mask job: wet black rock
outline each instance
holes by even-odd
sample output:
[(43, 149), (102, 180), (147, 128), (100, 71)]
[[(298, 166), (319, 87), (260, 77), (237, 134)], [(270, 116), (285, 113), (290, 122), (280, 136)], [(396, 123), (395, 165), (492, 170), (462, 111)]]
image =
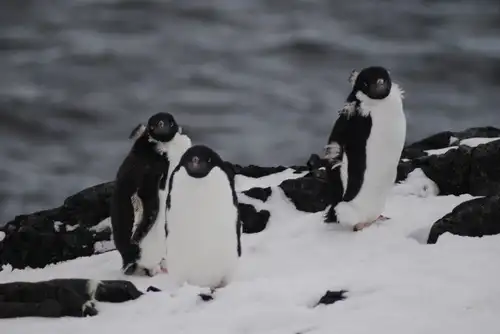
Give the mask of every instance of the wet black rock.
[(65, 316), (78, 317), (94, 316), (99, 313), (95, 305), (96, 301), (119, 303), (136, 299), (143, 295), (132, 282), (121, 280), (104, 280), (94, 285), (87, 279), (69, 278), (35, 282), (13, 282), (0, 284), (0, 318), (39, 317), (61, 317)]
[(257, 199), (263, 202), (266, 202), (271, 195), (272, 191), (270, 187), (264, 188), (255, 187), (250, 189), (243, 192), (246, 196), (256, 199)]
[(300, 173), (308, 170), (307, 166), (286, 166), (264, 167), (253, 165), (243, 166), (236, 164), (232, 164), (228, 162), (225, 162), (227, 167), (232, 170), (234, 174), (237, 174), (245, 176), (254, 178), (258, 178), (281, 172), (287, 169), (294, 169), (294, 173)]
[(333, 291), (328, 290), (320, 299), (316, 306), (321, 304), (325, 305), (329, 305), (334, 303), (338, 301), (344, 300), (348, 297), (346, 297), (347, 290)]
[(239, 203), (240, 217), (242, 217), (242, 227), (243, 233), (249, 234), (258, 233), (265, 229), (270, 218), (270, 212), (267, 210), (258, 210), (252, 205), (244, 203)]
[(294, 205), (297, 210), (311, 213), (325, 210), (331, 201), (328, 184), (323, 179), (316, 177), (311, 173), (309, 174), (297, 179), (289, 179), (282, 182), (279, 186)]
[(430, 136), (406, 146), (403, 151), (402, 158), (413, 159), (420, 157), (427, 156), (426, 150), (431, 150), (445, 148), (452, 146), (458, 145), (461, 140), (473, 138), (489, 138), (500, 137), (500, 129), (493, 127), (476, 127), (457, 132), (445, 131)]
[(434, 223), (430, 231), (427, 242), (429, 244), (435, 244), (440, 236), (446, 232), (456, 235), (472, 237), (481, 237), (487, 235), (493, 235), (500, 234), (500, 195), (496, 196), (477, 198), (462, 203), (456, 207), (449, 213)]
[(417, 168), (421, 168), (427, 177), (434, 181), (438, 186), (440, 191), (440, 195), (453, 195), (470, 194), (474, 196), (492, 196), (500, 193), (500, 139), (474, 147), (462, 146), (452, 149), (441, 155), (433, 155), (401, 162), (398, 168), (398, 180), (404, 180), (410, 172)]

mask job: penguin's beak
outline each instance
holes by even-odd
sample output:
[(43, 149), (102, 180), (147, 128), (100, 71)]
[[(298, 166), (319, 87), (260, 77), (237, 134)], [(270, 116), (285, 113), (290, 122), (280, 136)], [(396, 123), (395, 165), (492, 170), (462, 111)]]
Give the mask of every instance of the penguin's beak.
[(189, 162), (188, 162), (186, 167), (188, 174), (194, 177), (203, 177), (207, 175), (209, 171), (208, 163), (202, 160), (197, 156), (193, 156)]
[(378, 79), (376, 83), (372, 85), (371, 90), (372, 90), (372, 94), (370, 95), (377, 96), (382, 96), (387, 94), (389, 89), (390, 89), (389, 84), (387, 81), (381, 78), (379, 79)]

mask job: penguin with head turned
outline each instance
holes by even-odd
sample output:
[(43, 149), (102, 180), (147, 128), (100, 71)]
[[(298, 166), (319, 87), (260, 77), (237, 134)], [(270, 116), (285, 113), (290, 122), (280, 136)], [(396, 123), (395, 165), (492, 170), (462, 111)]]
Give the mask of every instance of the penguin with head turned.
[(212, 149), (203, 145), (194, 145), (186, 151), (171, 176), (169, 187), (167, 203), (167, 262), (169, 274), (177, 284), (187, 284), (214, 289), (227, 285), (231, 280), (237, 267), (238, 260), (241, 255), (241, 245), (240, 240), (242, 227), (239, 215), (238, 202), (235, 187), (234, 174), (226, 168), (220, 156)]
[[(111, 220), (113, 239), (116, 247), (122, 258), (122, 269), (125, 274), (130, 275), (135, 274), (153, 276), (162, 270), (166, 272), (166, 236), (165, 225), (166, 201), (169, 175), (178, 162), (183, 153), (191, 146), (191, 140), (184, 134), (174, 118), (171, 114), (161, 112), (150, 117), (146, 126), (140, 124), (132, 132), (130, 137), (135, 139), (133, 146), (121, 165), (116, 175), (115, 186), (111, 201)], [(136, 211), (134, 207), (143, 209)]]
[[(349, 227), (356, 231), (368, 226), (380, 218), (385, 206), (386, 199), (395, 182), (397, 172), (397, 168), (406, 138), (406, 120), (403, 108), (403, 92), (397, 83), (393, 82), (388, 70), (379, 66), (366, 67), (361, 72), (353, 71), (349, 79), (352, 89), (332, 129), (325, 151), (325, 159), (330, 162), (327, 174), (336, 198), (325, 215), (325, 223), (336, 222)], [(339, 193), (339, 183), (342, 187)]]

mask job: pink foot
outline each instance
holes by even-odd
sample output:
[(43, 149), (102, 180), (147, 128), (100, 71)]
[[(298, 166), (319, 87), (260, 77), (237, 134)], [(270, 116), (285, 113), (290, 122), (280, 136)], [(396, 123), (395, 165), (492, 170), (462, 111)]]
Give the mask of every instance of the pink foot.
[(163, 258), (160, 262), (160, 268), (161, 272), (166, 273), (168, 273), (166, 262), (165, 258), (164, 260)]
[(359, 223), (355, 224), (353, 228), (353, 231), (359, 231), (367, 227), (368, 227), (373, 224), (374, 220), (373, 222), (369, 222)]
[(378, 215), (380, 216), (375, 220), (370, 222), (366, 222), (355, 224), (353, 228), (353, 231), (359, 231), (365, 228), (370, 226), (374, 223), (380, 221), (385, 221), (391, 219), (387, 217), (382, 215)]

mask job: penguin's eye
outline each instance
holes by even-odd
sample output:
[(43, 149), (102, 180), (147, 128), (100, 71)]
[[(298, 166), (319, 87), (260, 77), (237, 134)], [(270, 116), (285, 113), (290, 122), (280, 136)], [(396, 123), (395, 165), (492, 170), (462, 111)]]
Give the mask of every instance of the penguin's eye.
[(164, 126), (164, 122), (163, 121), (159, 121), (157, 125), (157, 127), (162, 128)]
[(175, 124), (173, 120), (170, 120), (169, 125), (171, 127), (173, 127)]
[(208, 158), (207, 162), (210, 163), (211, 163), (211, 158)]

